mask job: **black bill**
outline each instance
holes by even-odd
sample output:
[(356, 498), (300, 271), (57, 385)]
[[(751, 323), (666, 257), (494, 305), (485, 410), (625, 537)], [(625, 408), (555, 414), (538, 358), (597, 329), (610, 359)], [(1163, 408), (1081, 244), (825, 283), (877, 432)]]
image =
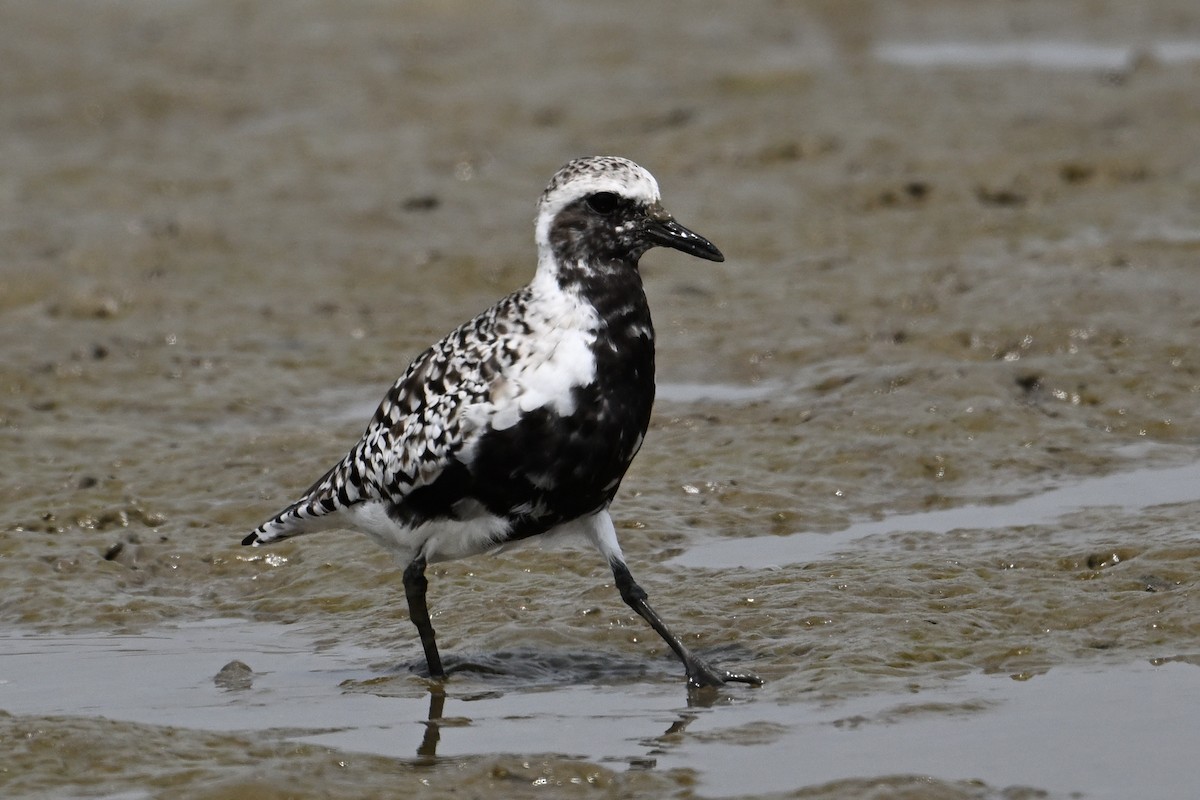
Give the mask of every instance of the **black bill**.
[(719, 249), (708, 240), (676, 222), (669, 216), (647, 219), (645, 230), (646, 239), (654, 244), (678, 250), (703, 259), (718, 262), (724, 261), (724, 256)]

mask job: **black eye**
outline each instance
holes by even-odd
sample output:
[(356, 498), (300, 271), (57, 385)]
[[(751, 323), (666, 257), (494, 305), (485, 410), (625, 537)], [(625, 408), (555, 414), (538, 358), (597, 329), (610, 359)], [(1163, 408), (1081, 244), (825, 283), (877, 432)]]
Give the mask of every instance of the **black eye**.
[(609, 192), (598, 192), (587, 197), (586, 201), (589, 207), (598, 214), (605, 215), (611, 214), (616, 210), (619, 199), (616, 194)]

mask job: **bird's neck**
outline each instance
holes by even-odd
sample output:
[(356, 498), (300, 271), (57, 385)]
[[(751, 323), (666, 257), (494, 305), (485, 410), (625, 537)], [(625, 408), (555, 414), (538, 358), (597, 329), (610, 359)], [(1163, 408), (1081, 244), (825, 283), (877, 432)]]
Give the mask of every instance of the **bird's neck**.
[(541, 258), (532, 286), (535, 294), (545, 298), (566, 298), (589, 305), (594, 309), (602, 327), (609, 335), (622, 336), (628, 334), (638, 338), (645, 337), (652, 347), (653, 332), (648, 305), (637, 264), (624, 261), (608, 261), (596, 263), (558, 262), (551, 258)]

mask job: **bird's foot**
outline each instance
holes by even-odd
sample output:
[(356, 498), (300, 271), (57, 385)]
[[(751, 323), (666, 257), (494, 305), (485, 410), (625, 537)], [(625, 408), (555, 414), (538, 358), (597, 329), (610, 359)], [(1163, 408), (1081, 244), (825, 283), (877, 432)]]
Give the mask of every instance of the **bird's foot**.
[(699, 659), (693, 659), (686, 666), (689, 686), (696, 688), (713, 687), (718, 687), (731, 682), (745, 683), (755, 686), (763, 685), (763, 679), (751, 672), (734, 672), (716, 668)]

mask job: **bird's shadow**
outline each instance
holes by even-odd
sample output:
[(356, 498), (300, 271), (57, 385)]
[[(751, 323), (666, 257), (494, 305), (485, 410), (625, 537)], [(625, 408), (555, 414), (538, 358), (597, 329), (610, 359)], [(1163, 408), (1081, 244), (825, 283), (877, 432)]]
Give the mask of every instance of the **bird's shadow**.
[[(424, 659), (398, 663), (372, 665), (373, 677), (345, 680), (340, 687), (347, 693), (364, 693), (384, 697), (411, 697), (416, 690), (449, 691), (461, 698), (498, 696), (512, 692), (533, 693), (569, 687), (620, 688), (636, 684), (677, 685), (688, 706), (711, 706), (723, 696), (722, 688), (698, 688), (688, 685), (681, 666), (670, 654), (652, 657), (583, 650), (553, 650), (529, 648), (449, 655), (442, 660), (447, 676), (442, 679), (430, 678)], [(746, 663), (750, 655), (735, 645), (706, 651), (705, 656), (730, 664)]]
[(532, 648), (446, 656), (442, 661), (447, 676), (439, 681), (430, 677), (423, 659), (399, 664), (379, 664), (371, 666), (376, 676), (363, 680), (352, 680), (342, 683), (343, 689), (383, 695), (399, 694), (410, 695), (413, 689), (412, 678), (424, 679), (430, 686), (437, 684), (453, 687), (456, 693), (478, 691), (505, 692), (511, 690), (534, 691), (573, 686), (615, 686), (666, 679), (679, 670), (677, 663), (585, 651), (544, 650)]

